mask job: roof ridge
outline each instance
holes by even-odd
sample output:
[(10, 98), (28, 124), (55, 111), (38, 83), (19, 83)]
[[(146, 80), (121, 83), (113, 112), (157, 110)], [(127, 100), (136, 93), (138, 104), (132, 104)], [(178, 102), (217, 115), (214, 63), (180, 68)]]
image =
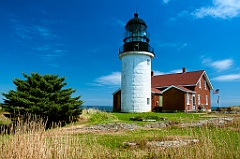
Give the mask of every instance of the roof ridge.
[(156, 76), (152, 76), (151, 82), (153, 87), (160, 87), (158, 88), (165, 86), (175, 85), (188, 86), (196, 86), (199, 80), (202, 76), (204, 74), (206, 74), (207, 73), (203, 70), (199, 70), (195, 71), (181, 73), (167, 74), (165, 74)]
[(195, 71), (191, 71), (182, 73), (184, 72), (172, 73), (170, 73), (158, 75), (154, 75), (153, 77), (160, 76), (172, 75), (181, 74), (192, 73), (204, 71), (203, 72), (206, 70), (199, 70)]

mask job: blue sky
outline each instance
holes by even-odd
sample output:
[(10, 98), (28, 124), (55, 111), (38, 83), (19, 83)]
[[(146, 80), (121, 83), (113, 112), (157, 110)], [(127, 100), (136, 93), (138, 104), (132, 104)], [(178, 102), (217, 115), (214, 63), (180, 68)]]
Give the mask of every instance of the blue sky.
[[(187, 71), (205, 70), (214, 88), (220, 90), (221, 102), (221, 106), (240, 105), (240, 44), (239, 40), (240, 32), (240, 0), (203, 0), (199, 1), (191, 0), (111, 0), (18, 0), (0, 0), (0, 7), (0, 92), (5, 92), (16, 88), (12, 81), (16, 78), (24, 79), (21, 73), (26, 73), (37, 72), (41, 74), (57, 74), (62, 77), (66, 77), (67, 87), (71, 87), (76, 90), (75, 96), (82, 95), (81, 99), (85, 101), (84, 105), (112, 105), (112, 93), (120, 87), (121, 66), (121, 62), (118, 57), (118, 50), (123, 44), (123, 39), (124, 27), (128, 20), (132, 18), (137, 9), (140, 18), (144, 19), (148, 26), (148, 31), (150, 34), (150, 45), (154, 47), (156, 56), (152, 62), (152, 70), (157, 74), (180, 72), (183, 67), (187, 67)], [(212, 106), (216, 106), (217, 95), (211, 95)], [(4, 97), (0, 95), (0, 103)]]

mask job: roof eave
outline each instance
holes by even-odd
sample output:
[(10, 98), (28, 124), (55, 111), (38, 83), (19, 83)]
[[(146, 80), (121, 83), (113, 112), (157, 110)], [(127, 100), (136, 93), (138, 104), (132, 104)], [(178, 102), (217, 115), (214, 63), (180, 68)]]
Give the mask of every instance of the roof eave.
[[(206, 71), (203, 71), (202, 75), (201, 76), (201, 77), (204, 76), (208, 85), (211, 91), (212, 89), (213, 91), (213, 87), (206, 73)], [(198, 82), (197, 81), (196, 86), (199, 82), (199, 80), (202, 78), (199, 78)]]
[(151, 93), (158, 94), (162, 94), (162, 92), (157, 92), (151, 91)]
[[(189, 84), (185, 85), (177, 85), (180, 86), (185, 86), (183, 87), (190, 86), (196, 86), (196, 84)], [(155, 87), (153, 88), (161, 88), (170, 87), (172, 85), (167, 86)]]
[(179, 90), (187, 93), (191, 93), (195, 94), (197, 92), (193, 91), (188, 91), (180, 88), (174, 85), (172, 85), (168, 87), (162, 91), (162, 94), (167, 91), (171, 88), (175, 88)]
[[(213, 90), (214, 89), (206, 73), (204, 75), (207, 80), (206, 80), (209, 86), (210, 90)], [(204, 70), (204, 72), (205, 72), (205, 71)]]
[(120, 88), (118, 89), (111, 94), (113, 95), (120, 91), (122, 89)]

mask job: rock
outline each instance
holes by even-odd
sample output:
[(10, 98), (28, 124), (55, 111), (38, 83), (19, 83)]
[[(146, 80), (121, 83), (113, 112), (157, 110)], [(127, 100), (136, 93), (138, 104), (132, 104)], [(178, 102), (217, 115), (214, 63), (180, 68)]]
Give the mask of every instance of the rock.
[(151, 141), (147, 142), (146, 146), (147, 145), (149, 146), (160, 147), (168, 148), (171, 147), (177, 147), (186, 146), (190, 144), (195, 144), (199, 142), (199, 140), (195, 139), (191, 140), (181, 140), (165, 141)]
[(156, 122), (156, 119), (144, 119), (141, 121), (148, 122)]
[(162, 117), (160, 118), (159, 119), (164, 121), (169, 119)]
[(123, 145), (126, 146), (136, 146), (138, 144), (134, 142), (123, 142)]
[(207, 125), (211, 125), (217, 127), (221, 127), (230, 122), (235, 118), (232, 117), (223, 117), (219, 118), (213, 118), (206, 120), (202, 120), (194, 122), (188, 123), (181, 123), (173, 121), (161, 122), (154, 122), (146, 124), (142, 126), (132, 123), (133, 124), (123, 123), (118, 123), (104, 124), (100, 124), (92, 126), (80, 128), (83, 130), (88, 131), (112, 131), (129, 130), (133, 130), (145, 128), (162, 128), (174, 126), (178, 126), (182, 128), (185, 127), (199, 127)]
[(156, 123), (152, 123), (144, 125), (145, 128), (163, 128), (167, 127), (167, 124), (162, 122), (158, 122)]

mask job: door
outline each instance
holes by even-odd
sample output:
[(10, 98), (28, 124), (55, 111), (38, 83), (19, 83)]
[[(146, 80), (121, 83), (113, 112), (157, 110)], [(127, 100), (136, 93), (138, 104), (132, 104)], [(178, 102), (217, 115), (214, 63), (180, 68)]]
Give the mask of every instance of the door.
[(196, 98), (194, 93), (192, 96), (192, 110), (196, 110)]

